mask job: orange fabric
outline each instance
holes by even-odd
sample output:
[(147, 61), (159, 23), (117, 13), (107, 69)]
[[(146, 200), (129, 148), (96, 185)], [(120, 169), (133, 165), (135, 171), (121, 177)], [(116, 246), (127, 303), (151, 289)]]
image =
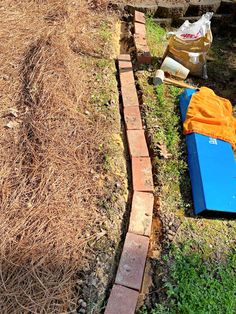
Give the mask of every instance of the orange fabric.
[(215, 94), (214, 91), (206, 87), (202, 87), (200, 90), (192, 95), (190, 103), (187, 110), (186, 119), (184, 123), (184, 134), (188, 134), (194, 132), (213, 137), (214, 138), (218, 138), (231, 143), (234, 149), (236, 146), (236, 120), (232, 114), (232, 106), (229, 100), (220, 97)]

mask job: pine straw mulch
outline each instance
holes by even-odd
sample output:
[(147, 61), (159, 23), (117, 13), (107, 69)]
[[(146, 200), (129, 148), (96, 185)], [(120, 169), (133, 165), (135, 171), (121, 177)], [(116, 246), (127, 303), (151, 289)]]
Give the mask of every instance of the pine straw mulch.
[(0, 312), (9, 314), (18, 313), (73, 313), (77, 307), (77, 292), (75, 288), (76, 275), (82, 264), (88, 239), (85, 234), (86, 230), (91, 229), (100, 217), (96, 207), (96, 202), (103, 192), (91, 174), (102, 172), (104, 153), (100, 148), (104, 144), (110, 125), (98, 112), (86, 117), (84, 111), (88, 105), (91, 89), (88, 83), (89, 75), (83, 65), (85, 55), (110, 57), (112, 48), (103, 50), (106, 44), (96, 33), (101, 23), (108, 15), (105, 9), (99, 11), (99, 6), (105, 3), (90, 2), (93, 8), (87, 6), (86, 1), (42, 0), (21, 1), (5, 0), (0, 3), (1, 22), (0, 37), (0, 100), (1, 104), (0, 135), (0, 198), (1, 202), (0, 215)]

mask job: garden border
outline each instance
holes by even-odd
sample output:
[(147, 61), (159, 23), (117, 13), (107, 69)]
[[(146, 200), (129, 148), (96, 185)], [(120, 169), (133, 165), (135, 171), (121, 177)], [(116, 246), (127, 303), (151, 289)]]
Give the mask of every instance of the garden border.
[(119, 56), (118, 63), (119, 74), (123, 104), (123, 110), (126, 129), (126, 133), (132, 167), (132, 187), (133, 193), (129, 226), (119, 264), (114, 284), (105, 310), (105, 314), (134, 314), (138, 300), (139, 293), (141, 289), (150, 239), (154, 201), (154, 188), (151, 162), (144, 130), (143, 129), (138, 97), (135, 82), (131, 58), (129, 54), (124, 54)]

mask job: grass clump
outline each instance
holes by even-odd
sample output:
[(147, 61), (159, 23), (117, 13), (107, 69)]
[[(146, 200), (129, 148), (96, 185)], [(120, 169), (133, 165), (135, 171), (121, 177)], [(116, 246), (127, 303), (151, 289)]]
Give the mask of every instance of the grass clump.
[[(171, 89), (168, 88), (163, 85), (161, 85), (155, 88), (156, 95), (158, 102), (156, 114), (161, 122), (163, 126), (165, 138), (164, 138), (167, 148), (171, 153), (175, 153), (179, 141), (179, 137), (177, 132), (176, 132), (179, 127), (180, 121), (179, 116), (174, 113), (175, 109), (172, 105), (172, 98)], [(169, 92), (169, 96), (168, 98), (168, 94)]]
[(148, 44), (150, 48), (151, 54), (154, 56), (161, 56), (164, 54), (166, 47), (168, 41), (166, 37), (166, 30), (153, 21), (153, 19), (151, 18), (147, 18), (146, 21), (147, 38)]
[[(173, 245), (169, 253), (163, 256), (163, 263), (160, 267), (159, 271), (165, 272), (165, 276), (163, 279), (163, 288), (165, 291), (166, 297), (150, 311), (144, 308), (140, 312), (140, 314), (158, 314), (156, 313), (171, 314), (180, 313), (187, 314), (224, 313), (231, 314), (236, 312), (236, 300), (235, 296), (236, 290), (236, 263), (235, 254), (231, 253), (225, 260), (220, 262), (215, 260), (205, 259), (203, 255), (199, 252), (193, 252), (191, 248), (191, 242), (190, 242), (181, 247)], [(165, 262), (168, 266), (168, 272), (166, 269)]]
[(153, 160), (154, 166), (157, 170), (155, 173), (155, 180), (157, 189), (161, 202), (160, 206), (168, 212), (175, 212), (180, 209), (183, 210), (183, 206), (189, 206), (185, 203), (189, 201), (182, 198), (181, 191), (181, 187), (185, 185), (189, 190), (189, 179), (186, 173), (187, 169), (186, 154), (184, 144), (182, 140), (180, 116), (177, 101), (177, 96), (182, 91), (179, 88), (162, 85), (155, 87), (152, 84), (148, 83), (150, 80), (147, 73), (138, 74), (143, 90), (144, 104), (145, 102), (144, 113), (150, 139), (150, 143), (153, 153)]
[(91, 97), (91, 102), (95, 105), (95, 109), (99, 111), (103, 112), (109, 115), (109, 111), (115, 107), (118, 102), (118, 98), (116, 92), (117, 83), (114, 75), (112, 74), (116, 72), (114, 61), (103, 58), (94, 63), (95, 71), (93, 81), (93, 89)]
[(219, 261), (205, 261), (200, 252), (193, 252), (187, 248), (182, 249), (175, 246), (171, 254), (174, 258), (174, 262), (170, 267), (170, 282), (166, 282), (164, 286), (167, 288), (167, 295), (169, 300), (172, 299), (173, 305), (174, 312), (189, 313), (234, 313), (236, 309), (236, 301), (235, 297), (236, 289), (236, 262), (235, 255), (230, 255), (226, 261), (219, 263)]

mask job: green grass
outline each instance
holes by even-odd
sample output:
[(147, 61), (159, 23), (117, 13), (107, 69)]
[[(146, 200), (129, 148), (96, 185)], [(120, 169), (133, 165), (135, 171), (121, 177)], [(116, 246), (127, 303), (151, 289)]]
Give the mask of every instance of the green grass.
[[(165, 289), (166, 297), (162, 303), (157, 304), (153, 309), (149, 310), (144, 307), (139, 314), (166, 314), (168, 313), (173, 314), (177, 313), (190, 314), (232, 314), (236, 312), (236, 255), (232, 253), (222, 262), (211, 260), (205, 260), (201, 253), (192, 251), (191, 242), (182, 247), (173, 246), (168, 254), (163, 256), (163, 261), (168, 264), (168, 271), (163, 281), (163, 289)], [(160, 266), (159, 271), (166, 272), (166, 266)]]
[(94, 92), (91, 96), (91, 101), (95, 106), (96, 109), (105, 113), (108, 114), (110, 110), (116, 106), (110, 102), (114, 99), (117, 104), (118, 100), (116, 95), (117, 91), (117, 84), (116, 79), (114, 75), (115, 70), (115, 65), (114, 61), (102, 58), (97, 60), (94, 64), (93, 88)]
[(110, 24), (106, 21), (102, 21), (101, 23), (100, 30), (99, 35), (100, 33), (101, 38), (105, 41), (111, 41), (113, 34), (113, 32)]
[(147, 18), (146, 22), (147, 38), (148, 44), (150, 48), (152, 56), (162, 56), (165, 50), (167, 44), (166, 31), (165, 29), (164, 29), (154, 22), (152, 18)]
[[(185, 185), (190, 193), (189, 178), (187, 174), (187, 170), (186, 153), (182, 136), (180, 116), (178, 106), (176, 102), (177, 98), (177, 95), (181, 93), (181, 89), (163, 85), (156, 87), (148, 83), (148, 73), (142, 73), (138, 73), (139, 80), (143, 89), (143, 94), (145, 106), (144, 114), (147, 126), (151, 139), (151, 146), (153, 153), (153, 161), (154, 165), (157, 170), (154, 175), (155, 179), (157, 192), (162, 200), (163, 207), (168, 212), (184, 211), (184, 208), (188, 206), (188, 200), (182, 198), (181, 191), (181, 186)], [(163, 156), (163, 149), (167, 156)]]
[(171, 153), (175, 153), (179, 141), (179, 137), (177, 132), (175, 130), (179, 128), (180, 120), (179, 116), (174, 113), (175, 108), (172, 104), (172, 99), (167, 96), (168, 90), (170, 93), (170, 97), (172, 96), (170, 88), (169, 90), (163, 85), (161, 85), (155, 88), (156, 96), (159, 103), (157, 107), (156, 105), (157, 111), (157, 115), (161, 121), (163, 127), (165, 139), (162, 140), (165, 141), (167, 148), (170, 152)]

